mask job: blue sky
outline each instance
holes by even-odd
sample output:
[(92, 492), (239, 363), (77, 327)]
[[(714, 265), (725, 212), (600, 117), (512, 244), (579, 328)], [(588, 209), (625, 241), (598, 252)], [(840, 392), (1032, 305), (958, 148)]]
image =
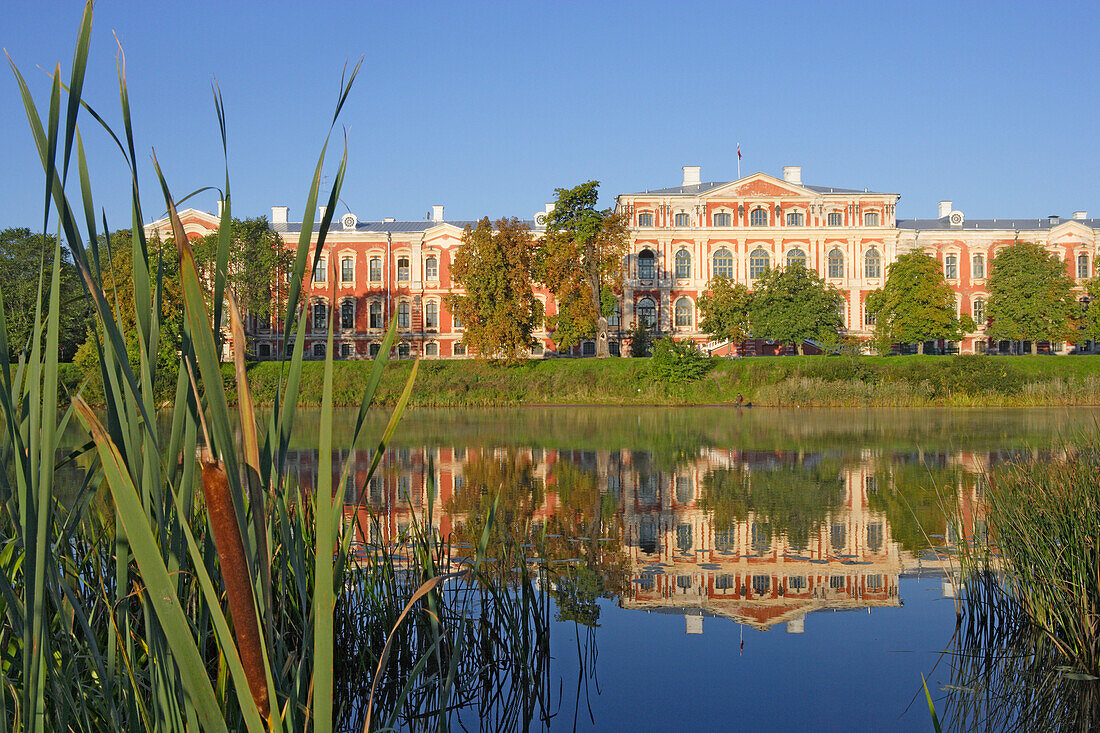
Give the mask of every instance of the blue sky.
[[(553, 198), (553, 190), (595, 177), (609, 206), (615, 193), (678, 185), (681, 165), (701, 165), (704, 181), (736, 178), (736, 143), (742, 143), (742, 171), (779, 174), (783, 165), (802, 165), (805, 183), (900, 192), (899, 217), (933, 217), (939, 199), (951, 199), (969, 218), (1065, 215), (1082, 208), (1100, 217), (1098, 47), (1088, 36), (1100, 18), (1097, 4), (1045, 3), (693, 3), (507, 2), (461, 3), (144, 2), (99, 0), (86, 98), (112, 121), (118, 120), (114, 32), (125, 50), (148, 221), (164, 211), (147, 153), (154, 147), (176, 195), (222, 182), (223, 163), (209, 84), (216, 75), (226, 103), (235, 215), (269, 215), (271, 205), (290, 205), (292, 220), (300, 219), (310, 176), (334, 106), (342, 67), (363, 57), (363, 70), (340, 121), (347, 130), (350, 163), (341, 199), (361, 219), (421, 219), (432, 204), (445, 203), (447, 219), (530, 215)], [(43, 102), (48, 92), (47, 71), (60, 60), (66, 77), (82, 5), (78, 0), (3, 0), (0, 41)], [(37, 226), (41, 216), (41, 175), (14, 81), (9, 71), (0, 85), (0, 226)], [(118, 152), (85, 118), (84, 128), (98, 205), (106, 208), (112, 227), (129, 224), (128, 191)], [(196, 198), (199, 208), (214, 209), (215, 195)]]

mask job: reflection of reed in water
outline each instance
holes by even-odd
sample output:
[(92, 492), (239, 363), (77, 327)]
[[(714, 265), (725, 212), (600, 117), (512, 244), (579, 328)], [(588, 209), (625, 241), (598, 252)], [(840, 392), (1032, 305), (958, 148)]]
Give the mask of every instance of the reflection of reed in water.
[[(1000, 609), (996, 615), (974, 611), (972, 606), (959, 626), (950, 651), (950, 682), (942, 687), (943, 694), (935, 704), (947, 729), (961, 731), (1088, 731), (1100, 721), (1100, 682), (1083, 678), (1064, 667), (1064, 661), (1051, 642), (1033, 629), (1019, 606)], [(973, 573), (965, 583), (964, 595), (973, 598), (988, 598), (997, 592), (995, 576)]]

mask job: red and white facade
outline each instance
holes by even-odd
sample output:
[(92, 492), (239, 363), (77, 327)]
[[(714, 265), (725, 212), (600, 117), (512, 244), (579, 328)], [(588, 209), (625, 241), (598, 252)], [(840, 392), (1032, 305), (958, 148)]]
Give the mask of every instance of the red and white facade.
[[(697, 299), (713, 276), (725, 275), (750, 287), (765, 270), (798, 262), (816, 271), (845, 296), (844, 321), (849, 335), (869, 337), (873, 328), (865, 308), (866, 295), (883, 286), (888, 266), (899, 254), (920, 248), (937, 257), (957, 294), (959, 310), (983, 324), (989, 264), (998, 249), (1018, 241), (1040, 242), (1065, 260), (1068, 273), (1080, 283), (1093, 275), (1100, 221), (1079, 210), (1070, 218), (968, 220), (946, 200), (934, 219), (898, 220), (894, 214), (899, 194), (803, 184), (800, 167), (785, 167), (781, 178), (758, 172), (730, 182), (701, 182), (699, 167), (684, 166), (681, 186), (619, 195), (615, 207), (629, 216), (632, 238), (619, 312), (610, 318), (613, 354), (637, 322), (645, 322), (658, 332), (707, 344), (708, 337), (698, 329)], [(466, 226), (477, 222), (444, 220), (443, 206), (435, 206), (425, 221), (360, 222), (350, 212), (332, 223), (319, 264), (303, 291), (309, 310), (305, 354), (322, 356), (329, 318), (334, 318), (336, 357), (368, 358), (376, 352), (392, 316), (397, 315), (399, 336), (396, 357), (467, 357), (460, 328), (445, 305), (445, 295), (456, 291), (449, 272)], [(286, 350), (278, 323), (251, 328), (249, 350), (255, 358), (275, 358)], [(189, 237), (200, 237), (216, 229), (219, 217), (189, 208), (180, 215)], [(296, 247), (302, 224), (288, 221), (287, 207), (272, 207), (271, 225), (290, 248)], [(983, 349), (982, 328), (958, 345), (964, 353)], [(541, 330), (533, 357), (555, 348), (551, 333)], [(147, 235), (171, 236), (167, 219), (146, 225)], [(548, 317), (557, 311), (550, 293), (537, 290)], [(528, 222), (537, 237), (547, 207)], [(734, 345), (711, 343), (714, 353), (733, 351)], [(575, 353), (595, 353), (591, 342)]]

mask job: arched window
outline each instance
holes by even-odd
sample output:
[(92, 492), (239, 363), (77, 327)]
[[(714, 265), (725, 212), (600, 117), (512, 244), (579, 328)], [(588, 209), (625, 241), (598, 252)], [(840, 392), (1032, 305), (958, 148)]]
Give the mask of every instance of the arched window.
[(791, 212), (786, 215), (786, 226), (804, 226), (804, 215), (800, 212)]
[(983, 254), (974, 254), (972, 258), (971, 277), (973, 279), (981, 279), (985, 278), (985, 262)]
[(408, 301), (403, 301), (398, 304), (398, 328), (405, 329), (410, 329), (410, 307)]
[(354, 281), (354, 261), (352, 257), (341, 257), (341, 282), (348, 283)]
[(675, 257), (675, 277), (679, 279), (689, 278), (691, 273), (691, 255), (689, 251), (685, 249), (677, 250)]
[(406, 257), (402, 257), (397, 260), (397, 281), (410, 281), (410, 270), (409, 259)]
[(425, 260), (425, 279), (431, 281), (439, 281), (438, 260), (435, 256), (428, 256)]
[(727, 227), (731, 226), (731, 215), (727, 212), (713, 213), (713, 225), (716, 227)]
[(400, 359), (408, 359), (410, 355), (410, 347), (409, 343), (405, 342), (400, 342), (397, 347), (398, 357)]
[(342, 342), (340, 345), (340, 356), (343, 358), (349, 358), (354, 356), (355, 350), (354, 344), (350, 342)]
[(381, 303), (377, 301), (370, 302), (369, 311), (369, 328), (374, 329), (380, 329), (383, 327), (382, 318), (382, 307)]
[(675, 326), (683, 328), (690, 328), (692, 325), (692, 303), (688, 298), (682, 297), (677, 300), (675, 304)]
[(768, 225), (768, 211), (762, 208), (758, 208), (751, 211), (750, 216), (750, 226), (763, 227)]
[(1084, 279), (1090, 277), (1090, 267), (1089, 256), (1085, 253), (1078, 254), (1077, 263), (1077, 278)]
[(674, 221), (675, 226), (680, 227), (685, 227), (689, 226), (689, 214), (681, 212), (675, 214)]
[(878, 212), (871, 211), (864, 214), (864, 226), (879, 226), (879, 222), (880, 220)]
[(639, 324), (648, 329), (655, 329), (657, 321), (655, 302), (648, 297), (644, 297), (637, 302), (636, 311)]
[(798, 266), (806, 267), (807, 263), (807, 257), (805, 252), (802, 249), (797, 248), (790, 250), (787, 254), (786, 263), (787, 267)]
[(316, 303), (313, 307), (313, 329), (318, 330), (327, 328), (327, 306), (323, 303)]
[(653, 215), (647, 211), (640, 214), (638, 214), (638, 226), (643, 227), (649, 227), (653, 226)]
[(954, 280), (958, 279), (958, 260), (957, 256), (953, 254), (945, 255), (944, 264), (944, 274), (946, 279), (950, 280)]
[(870, 247), (865, 254), (865, 278), (881, 278), (881, 257), (878, 251), (875, 247)]
[(842, 214), (839, 212), (832, 212), (828, 214), (827, 221), (827, 225), (831, 227), (837, 227), (842, 226)]
[(976, 297), (972, 302), (972, 317), (979, 328), (983, 327), (986, 321), (985, 314), (985, 303), (983, 297)]
[(439, 306), (437, 302), (433, 300), (428, 300), (425, 305), (425, 328), (438, 328), (439, 320)]
[(425, 344), (425, 356), (438, 356), (438, 344), (435, 342), (429, 342)]
[(734, 276), (733, 256), (729, 250), (723, 248), (715, 252), (713, 256), (713, 275), (730, 278)]
[(380, 282), (382, 279), (382, 269), (381, 264), (382, 262), (380, 257), (371, 257), (369, 261), (369, 277), (371, 282)]
[(763, 248), (758, 248), (751, 253), (749, 263), (749, 277), (754, 280), (763, 276), (770, 269), (770, 258), (767, 252)]
[(346, 300), (341, 303), (341, 328), (346, 330), (354, 328), (354, 321), (355, 305), (353, 300)]
[(828, 267), (827, 273), (829, 278), (842, 278), (844, 275), (844, 256), (839, 248), (834, 248), (828, 255), (827, 267)]
[(642, 250), (638, 257), (639, 268), (638, 269), (640, 279), (645, 280), (650, 280), (654, 279), (655, 273), (655, 263), (654, 254), (648, 250)]

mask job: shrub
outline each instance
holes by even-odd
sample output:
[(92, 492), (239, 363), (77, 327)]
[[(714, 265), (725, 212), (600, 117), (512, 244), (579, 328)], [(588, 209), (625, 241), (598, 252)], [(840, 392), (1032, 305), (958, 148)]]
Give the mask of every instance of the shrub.
[(668, 336), (656, 342), (649, 365), (651, 372), (656, 379), (672, 383), (692, 382), (703, 376), (713, 365), (712, 360), (704, 355), (693, 342), (677, 342)]
[(652, 338), (649, 332), (643, 325), (638, 324), (631, 332), (630, 356), (636, 358), (649, 356), (652, 343)]

